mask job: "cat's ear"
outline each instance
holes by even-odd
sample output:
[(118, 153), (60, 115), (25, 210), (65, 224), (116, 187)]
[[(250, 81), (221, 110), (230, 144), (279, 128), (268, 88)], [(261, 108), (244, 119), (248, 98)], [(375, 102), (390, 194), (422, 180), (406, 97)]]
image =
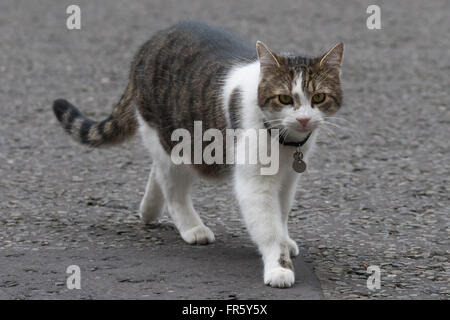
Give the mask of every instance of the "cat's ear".
[(329, 51), (319, 58), (320, 60), (319, 65), (320, 67), (325, 66), (340, 68), (342, 63), (344, 50), (344, 44), (341, 42), (339, 42), (330, 49)]
[(266, 67), (275, 66), (280, 67), (280, 64), (277, 57), (265, 44), (260, 41), (257, 41), (256, 46), (258, 57), (261, 67)]

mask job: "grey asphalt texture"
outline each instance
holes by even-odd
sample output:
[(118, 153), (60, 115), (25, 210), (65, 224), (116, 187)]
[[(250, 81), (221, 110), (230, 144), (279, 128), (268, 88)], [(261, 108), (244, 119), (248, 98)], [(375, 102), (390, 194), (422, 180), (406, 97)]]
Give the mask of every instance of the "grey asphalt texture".
[[(43, 1), (1, 0), (0, 8), (0, 299), (97, 299), (120, 298), (157, 299), (448, 299), (450, 294), (449, 187), (450, 159), (449, 124), (450, 25), (448, 1), (380, 1), (382, 30), (367, 30), (366, 9), (371, 1), (241, 0), (222, 1), (126, 0), (80, 1), (82, 30), (66, 30), (66, 8), (72, 1)], [(227, 28), (253, 43), (260, 39), (274, 49), (319, 54), (341, 40), (346, 45), (342, 76), (345, 101), (332, 126), (323, 132), (307, 173), (303, 174), (290, 220), (290, 232), (302, 251), (295, 261), (296, 285), (289, 289), (273, 289), (262, 284), (262, 263), (244, 228), (230, 185), (198, 184), (194, 196), (195, 205), (206, 223), (215, 233), (217, 242), (208, 246), (191, 246), (183, 243), (167, 216), (157, 225), (145, 226), (139, 222), (137, 211), (152, 161), (137, 139), (111, 149), (88, 149), (70, 140), (58, 125), (51, 111), (51, 103), (56, 98), (67, 98), (90, 117), (100, 120), (107, 116), (125, 88), (130, 61), (138, 47), (157, 30), (185, 19), (199, 20)], [(381, 290), (369, 291), (366, 286), (366, 267), (377, 264), (381, 269)], [(66, 268), (73, 263), (81, 267), (81, 291), (66, 288)]]

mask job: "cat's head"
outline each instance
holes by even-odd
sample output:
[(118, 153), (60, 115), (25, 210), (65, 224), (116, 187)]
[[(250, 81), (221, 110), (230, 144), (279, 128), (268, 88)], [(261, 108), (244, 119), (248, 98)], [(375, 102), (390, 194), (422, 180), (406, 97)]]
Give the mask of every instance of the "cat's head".
[(280, 134), (288, 135), (287, 140), (303, 139), (312, 131), (319, 127), (327, 117), (338, 111), (342, 102), (342, 94), (340, 82), (340, 69), (343, 57), (344, 46), (340, 42), (323, 55), (313, 58), (307, 58), (299, 56), (278, 55), (269, 50), (262, 42), (257, 42), (258, 58), (260, 62), (260, 76), (258, 88), (258, 102), (267, 123), (271, 128), (280, 128)]

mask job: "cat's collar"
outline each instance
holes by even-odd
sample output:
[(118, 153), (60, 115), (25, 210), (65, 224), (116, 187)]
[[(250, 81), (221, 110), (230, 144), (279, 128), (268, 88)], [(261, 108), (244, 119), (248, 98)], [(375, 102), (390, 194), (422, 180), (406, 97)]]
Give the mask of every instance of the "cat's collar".
[[(297, 147), (297, 148), (301, 147), (307, 142), (310, 137), (312, 133), (311, 131), (306, 137), (306, 138), (298, 142), (285, 141), (285, 136), (281, 135), (278, 135), (278, 139), (280, 144), (287, 146)], [(263, 120), (263, 122), (270, 135), (271, 135), (271, 129), (275, 129), (276, 128), (271, 128), (269, 124), (266, 120)]]

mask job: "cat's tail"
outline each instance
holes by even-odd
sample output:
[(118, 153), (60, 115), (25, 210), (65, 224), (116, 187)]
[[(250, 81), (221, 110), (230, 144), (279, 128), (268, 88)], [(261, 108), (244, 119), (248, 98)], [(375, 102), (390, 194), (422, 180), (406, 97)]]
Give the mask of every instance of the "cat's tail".
[(66, 100), (62, 99), (55, 100), (53, 104), (53, 110), (57, 118), (66, 132), (79, 142), (94, 147), (106, 146), (120, 143), (135, 134), (138, 125), (136, 117), (136, 109), (133, 103), (134, 88), (131, 80), (120, 100), (113, 110), (109, 117), (101, 121), (97, 122), (86, 117), (73, 105)]

